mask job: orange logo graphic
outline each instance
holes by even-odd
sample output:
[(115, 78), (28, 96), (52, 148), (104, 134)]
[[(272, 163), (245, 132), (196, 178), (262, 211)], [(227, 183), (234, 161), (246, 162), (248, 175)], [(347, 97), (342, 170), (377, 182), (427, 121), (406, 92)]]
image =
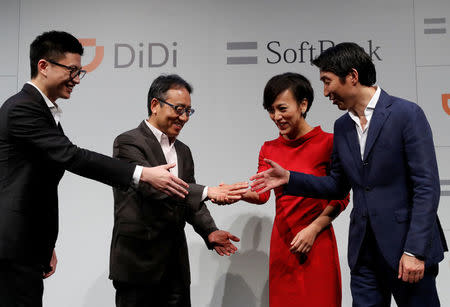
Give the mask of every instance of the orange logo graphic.
[(93, 60), (88, 64), (83, 67), (87, 72), (91, 72), (97, 68), (99, 66), (103, 59), (104, 55), (104, 46), (96, 46), (96, 39), (88, 38), (90, 39), (78, 39), (82, 45), (82, 46), (86, 47), (90, 47), (95, 46), (95, 54)]
[(450, 94), (442, 94), (442, 106), (445, 112), (449, 115), (450, 115)]

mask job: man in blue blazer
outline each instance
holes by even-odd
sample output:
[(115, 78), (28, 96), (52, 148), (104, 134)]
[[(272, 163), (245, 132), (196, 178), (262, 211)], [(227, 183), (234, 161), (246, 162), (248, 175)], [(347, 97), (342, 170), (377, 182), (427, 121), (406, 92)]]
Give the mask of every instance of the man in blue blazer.
[(376, 80), (375, 67), (367, 53), (355, 43), (342, 43), (325, 51), (312, 63), (320, 68), (320, 78), (324, 85), (324, 94), (340, 109), (349, 111), (336, 121), (334, 127), (334, 145), (330, 175), (322, 177), (286, 171), (273, 161), (268, 161), (273, 168), (252, 177), (252, 189), (262, 192), (285, 184), (285, 194), (322, 198), (336, 199), (343, 198), (353, 188), (353, 209), (350, 216), (348, 259), (351, 272), (351, 288), (354, 306), (390, 306), (391, 293), (398, 306), (440, 306), (435, 283), (439, 262), (443, 259), (447, 246), (437, 214), (440, 192), (439, 177), (431, 129), (422, 109), (416, 104), (390, 95), (374, 85)]

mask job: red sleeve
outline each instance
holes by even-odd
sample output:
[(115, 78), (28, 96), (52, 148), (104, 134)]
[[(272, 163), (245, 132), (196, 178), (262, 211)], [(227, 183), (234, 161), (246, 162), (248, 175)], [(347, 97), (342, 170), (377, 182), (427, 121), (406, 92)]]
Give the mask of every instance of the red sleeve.
[(336, 208), (337, 207), (341, 208), (340, 209), (339, 212), (342, 212), (347, 206), (350, 200), (350, 192), (344, 199), (340, 200), (331, 200), (328, 205), (330, 205)]
[[(270, 168), (270, 165), (265, 162), (264, 159), (266, 158), (265, 151), (265, 144), (261, 147), (259, 155), (258, 168), (258, 173), (262, 172)], [(270, 191), (267, 191), (267, 192), (260, 194), (259, 193), (259, 197), (260, 201), (264, 203), (267, 202), (270, 197)]]

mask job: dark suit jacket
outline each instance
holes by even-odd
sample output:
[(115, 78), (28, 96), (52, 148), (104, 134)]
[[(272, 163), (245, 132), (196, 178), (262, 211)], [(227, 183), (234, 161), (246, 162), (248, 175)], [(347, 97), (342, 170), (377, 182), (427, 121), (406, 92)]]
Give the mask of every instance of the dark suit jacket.
[[(115, 207), (113, 237), (112, 238), (110, 264), (110, 278), (117, 281), (136, 283), (158, 283), (168, 266), (175, 266), (187, 286), (190, 282), (188, 252), (184, 229), (186, 221), (192, 225), (195, 231), (201, 235), (209, 247), (207, 236), (217, 228), (206, 206), (201, 200), (203, 186), (195, 184), (193, 159), (189, 147), (178, 140), (174, 144), (177, 154), (178, 177), (189, 184), (189, 194), (185, 200), (177, 199), (168, 196), (148, 186), (141, 186), (136, 190), (120, 191), (114, 188), (114, 203)], [(159, 142), (143, 121), (137, 128), (119, 135), (114, 142), (114, 157), (145, 166), (155, 166), (167, 163)]]
[(31, 85), (25, 84), (21, 91), (7, 100), (0, 109), (0, 258), (11, 259), (24, 262), (39, 263), (48, 266), (58, 233), (58, 203), (57, 186), (65, 170), (111, 185), (120, 186), (126, 188), (131, 183), (134, 166), (75, 146), (64, 134), (61, 127), (56, 125), (54, 118), (40, 93)]
[(371, 226), (382, 255), (394, 270), (398, 270), (398, 266), (401, 255), (406, 251), (425, 258), (426, 267), (437, 263), (443, 259), (443, 253), (448, 248), (437, 215), (440, 192), (440, 184), (431, 129), (421, 108), (412, 102), (391, 96), (382, 91), (371, 119), (363, 159), (361, 159), (359, 142), (354, 122), (347, 113), (337, 120), (334, 127), (334, 144), (330, 176), (318, 177), (292, 172), (286, 190), (288, 194), (333, 198), (342, 198), (353, 188), (353, 209), (350, 216), (350, 225), (348, 251), (348, 259), (351, 270), (355, 266), (364, 236), (367, 222)]

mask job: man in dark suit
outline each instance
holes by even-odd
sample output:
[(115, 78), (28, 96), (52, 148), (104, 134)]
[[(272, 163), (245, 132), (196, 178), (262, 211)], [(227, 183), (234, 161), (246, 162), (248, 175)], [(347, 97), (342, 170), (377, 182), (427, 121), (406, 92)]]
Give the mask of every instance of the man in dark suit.
[(375, 68), (370, 58), (361, 47), (353, 43), (342, 43), (325, 51), (312, 63), (320, 68), (320, 78), (324, 85), (324, 94), (340, 109), (349, 111), (337, 120), (334, 127), (334, 144), (330, 176), (320, 177), (286, 171), (270, 160), (273, 168), (251, 178), (257, 180), (251, 185), (255, 189), (268, 189), (285, 184), (285, 193), (313, 197), (342, 198), (353, 188), (353, 209), (350, 216), (348, 259), (351, 272), (351, 288), (354, 306), (390, 306), (391, 293), (398, 306), (440, 306), (435, 283), (439, 263), (447, 246), (437, 215), (440, 192), (439, 177), (431, 129), (422, 109), (414, 103), (390, 95), (374, 85), (376, 80)]
[(38, 36), (30, 46), (31, 81), (27, 83), (19, 93), (6, 100), (0, 109), (0, 306), (42, 306), (43, 279), (53, 274), (56, 266), (56, 257), (54, 249), (58, 231), (58, 199), (57, 190), (58, 184), (65, 170), (119, 188), (126, 189), (132, 185), (136, 187), (148, 183), (155, 189), (183, 197), (187, 192), (187, 184), (170, 173), (168, 169), (175, 165), (165, 165), (154, 168), (148, 168), (128, 163), (77, 147), (65, 136), (60, 124), (60, 108), (55, 102), (58, 98), (69, 99), (74, 87), (79, 83), (85, 72), (81, 67), (81, 57), (83, 48), (76, 38), (69, 33), (52, 31)]
[(218, 230), (204, 202), (208, 198), (220, 203), (229, 203), (239, 200), (246, 189), (248, 183), (240, 183), (232, 185), (221, 185), (217, 187), (205, 187), (195, 183), (193, 159), (189, 147), (176, 138), (194, 111), (191, 107), (191, 86), (183, 79), (177, 75), (162, 75), (153, 81), (148, 94), (148, 108), (149, 118), (145, 120), (136, 128), (118, 136), (114, 143), (114, 156), (125, 161), (146, 166), (155, 166), (177, 161), (177, 166), (171, 169), (174, 174), (189, 184), (188, 193), (185, 199), (167, 196), (152, 188), (144, 187), (142, 189), (123, 191), (114, 188), (115, 211), (110, 263), (110, 276), (116, 289), (116, 307), (175, 306), (181, 307), (190, 306), (190, 276), (188, 252), (184, 228), (186, 222), (190, 223), (209, 248), (214, 248), (219, 255), (231, 255), (237, 248), (230, 242), (240, 239), (223, 230)]

